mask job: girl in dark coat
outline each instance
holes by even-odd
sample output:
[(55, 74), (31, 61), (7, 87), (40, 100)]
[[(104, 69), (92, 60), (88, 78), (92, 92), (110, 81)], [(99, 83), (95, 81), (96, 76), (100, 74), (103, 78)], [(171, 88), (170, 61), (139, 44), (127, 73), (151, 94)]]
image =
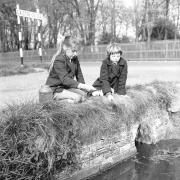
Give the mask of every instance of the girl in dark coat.
[(93, 86), (99, 90), (92, 93), (93, 96), (100, 96), (105, 95), (111, 102), (113, 99), (112, 93), (116, 93), (120, 95), (126, 95), (126, 90), (127, 70), (127, 63), (125, 59), (121, 57), (122, 53), (122, 51), (120, 45), (116, 43), (111, 43), (107, 48), (107, 52), (108, 56), (107, 57), (102, 63), (100, 73), (100, 77), (94, 82)]
[(78, 102), (82, 100), (86, 95), (86, 92), (92, 91), (96, 89), (93, 86), (85, 84), (84, 78), (83, 76), (78, 58), (76, 54), (75, 44), (72, 42), (72, 38), (70, 36), (66, 36), (62, 43), (57, 52), (54, 56), (50, 67), (49, 75), (47, 79), (46, 84), (47, 85), (52, 89), (53, 93), (53, 98), (56, 100), (63, 100), (65, 99), (69, 101), (67, 102)]

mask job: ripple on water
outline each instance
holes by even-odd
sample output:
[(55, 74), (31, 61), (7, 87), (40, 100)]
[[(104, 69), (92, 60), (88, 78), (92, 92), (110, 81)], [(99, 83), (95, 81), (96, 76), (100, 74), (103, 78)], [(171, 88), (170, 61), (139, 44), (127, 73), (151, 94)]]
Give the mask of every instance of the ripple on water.
[(108, 170), (104, 172), (102, 172), (98, 175), (89, 179), (94, 180), (180, 180), (180, 140), (168, 140), (166, 141), (161, 141), (155, 145), (137, 144), (137, 152), (138, 152), (136, 156), (123, 162)]

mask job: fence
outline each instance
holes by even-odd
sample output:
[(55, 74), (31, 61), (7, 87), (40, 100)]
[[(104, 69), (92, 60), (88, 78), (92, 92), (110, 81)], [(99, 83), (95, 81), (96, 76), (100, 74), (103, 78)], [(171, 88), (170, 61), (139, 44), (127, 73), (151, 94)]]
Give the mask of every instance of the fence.
[[(123, 52), (123, 56), (127, 59), (131, 61), (142, 61), (140, 60), (149, 61), (159, 61), (170, 60), (179, 61), (180, 59), (180, 40), (176, 40), (169, 41), (171, 40), (165, 41), (154, 41), (149, 43), (145, 42), (122, 44), (121, 45)], [(81, 53), (81, 59), (95, 60), (99, 60), (105, 58), (106, 56), (106, 46), (102, 45), (104, 46), (90, 47), (84, 47), (84, 49)]]
[[(166, 60), (171, 61), (180, 61), (180, 40), (166, 40), (164, 41), (156, 41), (148, 43), (146, 42), (142, 42), (125, 44), (121, 44), (121, 45), (123, 52), (123, 56), (127, 59), (131, 61), (162, 61)], [(87, 46), (83, 47), (80, 51), (79, 59), (82, 61), (99, 61), (105, 58), (106, 56), (106, 45), (100, 45), (96, 46)], [(19, 52), (11, 52), (7, 53), (0, 53), (0, 62), (5, 62), (10, 61), (10, 62), (19, 60)], [(28, 61), (41, 61), (39, 60), (38, 51), (36, 50), (32, 50), (30, 51), (24, 51), (24, 56), (25, 62)], [(47, 62), (48, 61), (49, 61), (56, 50), (54, 49), (45, 49), (43, 52), (43, 60)]]

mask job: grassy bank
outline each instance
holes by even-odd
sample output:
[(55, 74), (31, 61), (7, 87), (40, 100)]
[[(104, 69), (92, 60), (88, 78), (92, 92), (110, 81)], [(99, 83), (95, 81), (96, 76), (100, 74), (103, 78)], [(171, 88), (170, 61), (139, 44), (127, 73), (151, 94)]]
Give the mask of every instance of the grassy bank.
[(175, 86), (171, 83), (155, 82), (142, 86), (127, 87), (127, 96), (120, 96), (116, 95), (114, 103), (109, 103), (105, 97), (95, 97), (78, 104), (72, 104), (57, 102), (51, 102), (43, 104), (29, 102), (29, 103), (17, 105), (13, 105), (2, 111), (0, 117), (0, 170), (1, 174), (0, 179), (49, 179), (61, 172), (71, 173), (81, 167), (81, 162), (79, 162), (79, 156), (81, 153), (81, 147), (98, 141), (103, 138), (106, 138), (119, 133), (124, 127), (128, 129), (133, 124), (141, 121), (141, 117), (145, 114), (147, 109), (154, 107), (154, 103), (161, 108), (165, 108), (169, 106), (176, 90)]
[(0, 67), (0, 77), (5, 76), (19, 75), (24, 74), (33, 73), (37, 72), (37, 67), (39, 71), (40, 69), (44, 70), (42, 69), (48, 69), (49, 66), (48, 63), (39, 63), (37, 64), (30, 64), (22, 66), (15, 64), (2, 64)]

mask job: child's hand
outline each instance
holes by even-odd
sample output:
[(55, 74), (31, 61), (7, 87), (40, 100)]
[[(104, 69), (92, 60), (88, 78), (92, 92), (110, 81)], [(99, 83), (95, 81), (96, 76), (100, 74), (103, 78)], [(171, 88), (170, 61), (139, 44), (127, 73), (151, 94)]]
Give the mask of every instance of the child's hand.
[(103, 96), (103, 94), (102, 90), (99, 90), (92, 92), (92, 96)]
[(110, 102), (113, 102), (114, 101), (114, 97), (113, 97), (111, 92), (110, 92), (106, 94), (106, 96)]
[(111, 93), (114, 94), (114, 90), (115, 89), (111, 88)]
[(96, 89), (91, 85), (90, 85), (79, 83), (78, 88), (81, 89), (85, 90), (89, 92), (90, 91), (95, 91)]
[(107, 97), (110, 102), (113, 102), (114, 101), (114, 97), (112, 95), (108, 95), (108, 97)]

